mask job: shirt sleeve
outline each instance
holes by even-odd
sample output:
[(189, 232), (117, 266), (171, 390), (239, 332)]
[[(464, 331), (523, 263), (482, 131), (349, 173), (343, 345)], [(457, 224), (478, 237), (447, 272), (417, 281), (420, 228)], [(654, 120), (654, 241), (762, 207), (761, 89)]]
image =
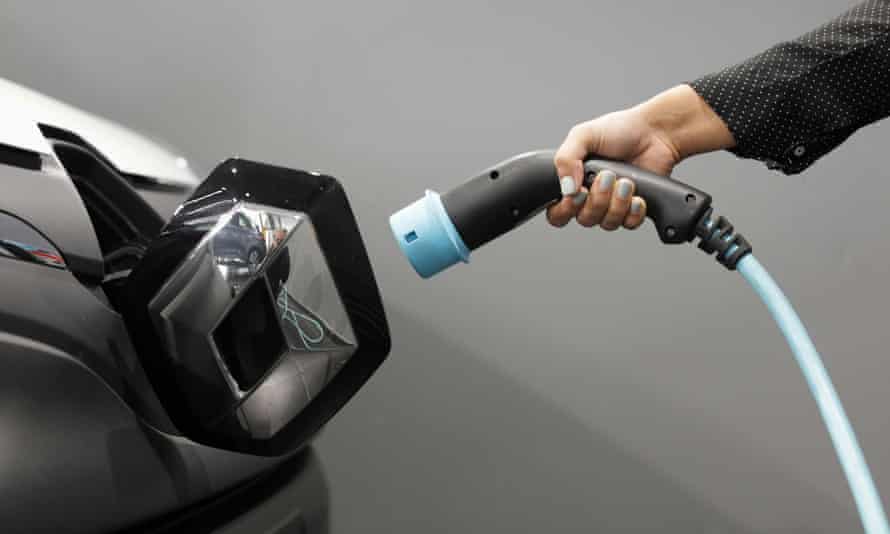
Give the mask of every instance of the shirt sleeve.
[(732, 152), (741, 157), (764, 161), (768, 167), (790, 174), (799, 173), (840, 144), (861, 127), (890, 115), (890, 0), (870, 0), (859, 4), (836, 19), (792, 41), (781, 43), (741, 63), (703, 77), (690, 84), (727, 124), (737, 144)]

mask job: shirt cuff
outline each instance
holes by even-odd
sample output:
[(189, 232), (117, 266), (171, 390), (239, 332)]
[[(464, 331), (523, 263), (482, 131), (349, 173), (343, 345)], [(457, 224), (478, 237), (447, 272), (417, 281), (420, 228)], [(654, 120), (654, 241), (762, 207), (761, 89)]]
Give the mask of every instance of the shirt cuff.
[(760, 84), (745, 83), (746, 74), (737, 66), (704, 76), (689, 84), (726, 124), (732, 134), (736, 145), (728, 151), (739, 157), (761, 161), (770, 169), (779, 171), (790, 175), (800, 173), (844, 141), (854, 132), (856, 128), (837, 130), (827, 134), (812, 136), (806, 134), (810, 129), (798, 124), (796, 117), (786, 116), (788, 108), (781, 105), (782, 94)]

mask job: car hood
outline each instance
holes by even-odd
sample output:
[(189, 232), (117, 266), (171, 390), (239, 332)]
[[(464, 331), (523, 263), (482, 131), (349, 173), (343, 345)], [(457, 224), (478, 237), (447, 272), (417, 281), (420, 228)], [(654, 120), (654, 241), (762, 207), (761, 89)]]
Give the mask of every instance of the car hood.
[(0, 143), (38, 153), (52, 158), (53, 151), (40, 131), (38, 125), (47, 125), (74, 133), (91, 145), (121, 172), (144, 177), (163, 184), (187, 186), (196, 186), (200, 181), (183, 156), (142, 134), (10, 81), (0, 78), (0, 108), (3, 118), (0, 122)]

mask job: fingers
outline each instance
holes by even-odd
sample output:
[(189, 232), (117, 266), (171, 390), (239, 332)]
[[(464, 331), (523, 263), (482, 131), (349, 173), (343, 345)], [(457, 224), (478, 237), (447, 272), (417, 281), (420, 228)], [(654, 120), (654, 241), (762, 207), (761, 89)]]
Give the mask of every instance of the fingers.
[(621, 178), (617, 182), (613, 190), (607, 212), (600, 223), (600, 227), (604, 230), (609, 231), (613, 231), (620, 227), (629, 213), (632, 199), (635, 187), (633, 182), (626, 178)]
[(616, 179), (615, 173), (609, 170), (604, 170), (597, 175), (591, 187), (591, 191), (585, 204), (579, 211), (577, 217), (578, 222), (583, 226), (590, 227), (600, 223), (608, 210), (611, 200), (612, 193)]
[(646, 202), (642, 197), (636, 196), (631, 200), (630, 212), (624, 220), (624, 227), (631, 230), (638, 228), (644, 221), (646, 213)]
[(609, 170), (603, 170), (596, 177), (591, 187), (587, 200), (577, 213), (576, 218), (579, 224), (586, 227), (591, 227), (599, 224), (604, 230), (611, 231), (623, 226), (628, 229), (635, 229), (643, 223), (646, 213), (646, 205), (644, 199), (634, 195), (635, 189), (634, 183), (626, 178), (617, 179), (615, 173)]
[(579, 192), (573, 177), (567, 176), (560, 179), (560, 185), (563, 197), (560, 201), (550, 206), (547, 210), (547, 218), (551, 225), (558, 227), (563, 227), (574, 217), (587, 197), (587, 190), (582, 187)]
[(643, 223), (646, 213), (646, 204), (643, 198), (634, 196), (635, 186), (632, 181), (626, 178), (619, 179), (614, 172), (608, 170), (600, 171), (588, 191), (582, 186), (584, 175), (583, 159), (589, 154), (596, 153), (603, 143), (603, 128), (596, 119), (573, 127), (555, 155), (554, 162), (560, 181), (563, 198), (548, 208), (547, 217), (550, 224), (559, 227), (565, 226), (573, 217), (583, 226), (590, 227), (599, 224), (605, 231), (612, 231), (622, 226), (628, 229), (635, 229)]

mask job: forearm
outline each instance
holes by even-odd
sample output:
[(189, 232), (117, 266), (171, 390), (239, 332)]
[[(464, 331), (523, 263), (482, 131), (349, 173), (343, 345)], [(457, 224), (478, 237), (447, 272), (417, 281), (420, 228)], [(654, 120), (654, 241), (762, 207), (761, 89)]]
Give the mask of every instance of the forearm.
[(678, 85), (659, 94), (637, 106), (637, 110), (648, 124), (664, 142), (675, 150), (678, 161), (695, 154), (731, 148), (735, 145), (735, 141), (727, 125), (701, 97), (688, 85)]

